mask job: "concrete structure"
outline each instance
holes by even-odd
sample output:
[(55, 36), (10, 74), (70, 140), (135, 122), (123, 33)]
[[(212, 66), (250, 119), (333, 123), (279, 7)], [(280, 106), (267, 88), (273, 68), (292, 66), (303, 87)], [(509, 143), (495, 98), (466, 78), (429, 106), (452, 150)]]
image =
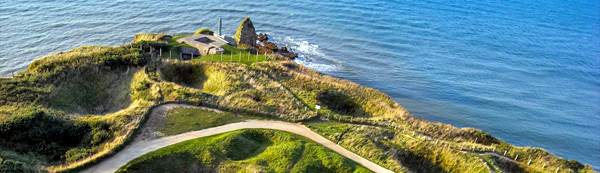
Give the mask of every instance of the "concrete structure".
[(188, 60), (192, 59), (197, 58), (202, 55), (201, 54), (197, 48), (193, 48), (185, 47), (181, 46), (183, 47), (180, 47), (180, 52), (179, 56), (181, 60)]
[(198, 49), (201, 56), (205, 56), (211, 54), (218, 54), (226, 52), (220, 47), (229, 43), (219, 37), (210, 35), (198, 34), (199, 35), (195, 35), (183, 38), (178, 39), (177, 42), (182, 43), (184, 43), (192, 46)]
[(237, 47), (236, 41), (231, 37), (226, 36), (222, 34), (222, 21), (220, 17), (218, 23), (218, 28), (217, 32), (210, 35), (200, 34), (178, 39), (179, 40), (175, 40), (180, 43), (184, 43), (192, 46), (196, 48), (194, 51), (193, 48), (181, 47), (180, 54), (180, 59), (185, 60), (196, 58), (199, 56), (204, 56), (212, 54), (220, 54), (226, 52), (221, 46), (228, 44), (232, 46)]

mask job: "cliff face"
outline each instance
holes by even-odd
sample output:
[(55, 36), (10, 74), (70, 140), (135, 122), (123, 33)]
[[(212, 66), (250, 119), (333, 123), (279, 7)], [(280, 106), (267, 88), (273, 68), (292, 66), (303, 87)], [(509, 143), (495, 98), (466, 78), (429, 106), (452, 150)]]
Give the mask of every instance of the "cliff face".
[(237, 31), (233, 38), (234, 38), (240, 48), (251, 48), (255, 47), (257, 38), (257, 33), (256, 35), (255, 29), (252, 22), (249, 17), (246, 17), (241, 23), (237, 30)]

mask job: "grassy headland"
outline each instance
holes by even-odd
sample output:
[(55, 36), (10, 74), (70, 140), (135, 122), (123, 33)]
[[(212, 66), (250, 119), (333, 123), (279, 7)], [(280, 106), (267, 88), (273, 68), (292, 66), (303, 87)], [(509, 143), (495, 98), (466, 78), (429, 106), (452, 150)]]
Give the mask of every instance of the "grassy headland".
[[(242, 60), (236, 61), (198, 59), (191, 61), (169, 60), (167, 50), (174, 50), (184, 45), (174, 42), (177, 36), (165, 40), (164, 34), (139, 34), (131, 44), (114, 47), (86, 46), (40, 58), (32, 63), (28, 69), (9, 78), (0, 78), (0, 172), (8, 170), (37, 170), (60, 171), (77, 170), (117, 151), (130, 141), (152, 107), (161, 103), (174, 102), (205, 106), (239, 114), (277, 118), (289, 121), (304, 121), (313, 130), (363, 157), (394, 171), (437, 172), (490, 172), (494, 170), (503, 170), (507, 172), (546, 172), (558, 170), (562, 172), (593, 172), (590, 166), (557, 157), (540, 148), (516, 147), (479, 130), (468, 128), (460, 129), (447, 124), (429, 122), (413, 116), (381, 92), (352, 82), (324, 75), (290, 61), (273, 60), (267, 61), (247, 59), (243, 62), (243, 56), (253, 52), (230, 47), (223, 47), (229, 52), (242, 54)], [(231, 156), (210, 154), (211, 157), (225, 159), (218, 162), (201, 163), (211, 169), (236, 169), (244, 167), (271, 170), (295, 170), (289, 167), (267, 166), (258, 163), (225, 161)], [(229, 118), (216, 118), (206, 124), (211, 125), (229, 122)], [(153, 163), (152, 158), (165, 159), (160, 157), (149, 156), (137, 161), (141, 164)], [(182, 128), (168, 133), (175, 133), (207, 127), (199, 126)], [(288, 145), (309, 147), (305, 141), (292, 143)], [(230, 167), (212, 167), (214, 163), (224, 163)], [(265, 154), (260, 161), (277, 158)], [(329, 117), (330, 121), (318, 121), (319, 116)], [(234, 152), (240, 148), (228, 148), (224, 153)], [(261, 141), (245, 141), (262, 146)], [(196, 148), (197, 151), (207, 151), (211, 148)], [(321, 105), (321, 109), (316, 114), (315, 105)], [(172, 123), (183, 123), (183, 118)], [(318, 162), (308, 160), (307, 165)], [(275, 134), (270, 132), (259, 132), (263, 134)], [(232, 117), (231, 113), (221, 117)]]

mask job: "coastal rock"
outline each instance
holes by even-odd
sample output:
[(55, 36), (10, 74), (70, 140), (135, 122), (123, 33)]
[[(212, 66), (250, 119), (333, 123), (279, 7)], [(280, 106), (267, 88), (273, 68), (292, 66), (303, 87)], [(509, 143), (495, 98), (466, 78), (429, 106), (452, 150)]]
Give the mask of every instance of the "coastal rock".
[(262, 33), (258, 35), (258, 40), (259, 42), (263, 42), (268, 40), (268, 35), (266, 34), (262, 34)]
[(292, 60), (298, 57), (298, 54), (297, 53), (289, 52), (285, 54), (285, 57), (291, 59)]
[(264, 44), (266, 48), (274, 52), (278, 50), (278, 48), (275, 44), (271, 42), (265, 41)]
[(252, 22), (249, 17), (246, 17), (241, 23), (239, 26), (237, 31), (233, 38), (236, 40), (238, 47), (246, 49), (247, 48), (252, 48), (256, 46), (257, 35), (255, 31), (255, 29)]
[(280, 50), (280, 52), (285, 53), (289, 52), (288, 51), (287, 47), (283, 46), (282, 46)]

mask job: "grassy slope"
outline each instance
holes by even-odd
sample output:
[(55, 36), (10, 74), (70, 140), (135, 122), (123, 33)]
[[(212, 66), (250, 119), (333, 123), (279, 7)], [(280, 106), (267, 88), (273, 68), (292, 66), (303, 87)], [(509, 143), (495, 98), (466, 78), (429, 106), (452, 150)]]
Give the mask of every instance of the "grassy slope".
[(222, 134), (190, 140), (163, 148), (139, 157), (120, 168), (117, 172), (200, 172), (210, 172), (214, 171), (221, 172), (336, 172), (370, 172), (361, 166), (316, 143), (297, 135), (281, 131), (267, 130), (239, 130)]
[[(560, 167), (563, 172), (573, 171), (584, 172), (592, 172), (591, 167), (576, 162), (572, 160), (565, 160), (557, 157), (540, 148), (516, 147), (511, 145), (479, 130), (468, 128), (459, 129), (448, 124), (436, 123), (431, 123), (415, 117), (392, 101), (388, 96), (376, 90), (364, 87), (352, 82), (327, 76), (291, 62), (265, 62), (253, 64), (254, 69), (260, 70), (270, 75), (270, 78), (279, 82), (288, 89), (299, 99), (307, 105), (313, 108), (316, 103), (323, 107), (319, 111), (320, 115), (331, 117), (332, 120), (339, 120), (346, 122), (374, 125), (381, 129), (368, 130), (383, 133), (382, 129), (404, 129), (403, 133), (409, 132), (416, 132), (417, 137), (433, 141), (441, 141), (442, 144), (449, 145), (452, 150), (447, 153), (462, 152), (470, 152), (460, 146), (480, 148), (475, 152), (491, 152), (493, 147), (495, 152), (501, 155), (507, 150), (507, 157), (514, 158), (518, 155), (518, 164), (512, 167), (529, 172), (543, 172)], [(403, 151), (406, 142), (390, 142), (391, 136), (377, 140), (377, 136), (366, 136), (357, 134), (351, 137), (371, 143), (370, 147), (358, 148), (353, 149), (354, 143), (341, 144), (359, 154), (376, 162), (383, 161), (389, 161), (383, 156), (402, 157), (405, 153), (400, 153), (396, 151)], [(422, 165), (413, 165), (411, 169), (416, 171), (439, 170), (453, 170), (452, 165), (447, 161), (439, 161), (438, 155), (434, 154), (444, 145), (426, 143), (432, 147), (422, 147), (417, 150), (409, 150), (410, 154), (421, 157), (425, 160)], [(457, 158), (469, 165), (480, 165), (468, 163), (474, 158), (480, 159), (478, 155), (472, 156), (453, 156), (449, 159)], [(339, 102), (326, 96), (334, 90), (336, 98), (350, 97), (353, 103)], [(366, 155), (377, 150), (385, 152), (376, 157)], [(354, 106), (349, 108), (356, 111), (340, 111), (335, 109), (341, 107), (347, 107)], [(337, 133), (344, 133), (347, 129), (338, 129)], [(528, 166), (529, 158), (533, 161)], [(401, 169), (399, 168), (387, 167), (391, 169)], [(349, 99), (340, 99), (344, 101)]]

